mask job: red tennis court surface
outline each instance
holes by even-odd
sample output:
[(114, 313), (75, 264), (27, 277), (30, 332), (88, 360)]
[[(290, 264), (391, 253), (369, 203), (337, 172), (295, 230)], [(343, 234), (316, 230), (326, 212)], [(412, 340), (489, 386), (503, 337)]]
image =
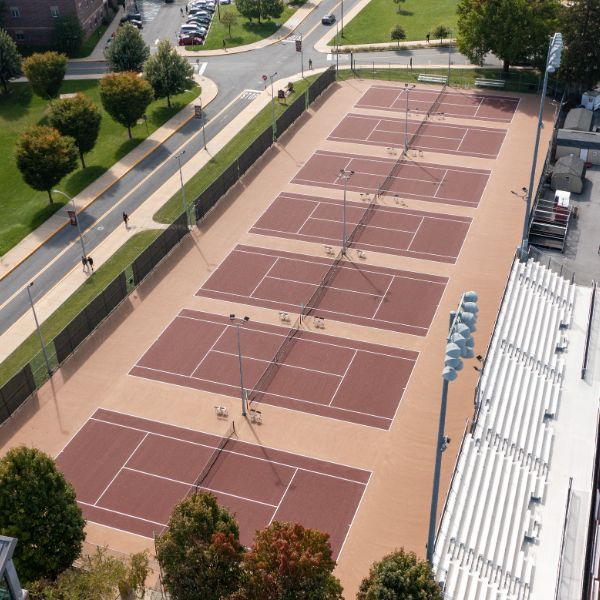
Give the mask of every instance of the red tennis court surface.
[[(471, 222), (471, 218), (383, 206), (379, 205), (374, 210), (367, 222), (351, 243), (354, 248), (451, 263), (456, 262)], [(281, 193), (252, 228), (251, 233), (336, 245), (341, 245), (342, 227), (342, 202), (337, 200), (287, 193)], [(351, 230), (358, 224), (366, 209), (364, 204), (346, 201), (347, 232)]]
[[(440, 101), (434, 114), (452, 117), (511, 122), (519, 102), (519, 98), (489, 95), (452, 90), (443, 92), (440, 97), (440, 90), (416, 88), (408, 92), (408, 111), (417, 111), (422, 114), (427, 113), (439, 97)], [(382, 86), (375, 85), (368, 89), (355, 106), (362, 108), (382, 109), (401, 112), (405, 112), (407, 104), (404, 87)]]
[(404, 198), (458, 205), (477, 207), (487, 183), (490, 171), (441, 165), (412, 161), (408, 158), (396, 159), (374, 158), (344, 153), (323, 151), (315, 152), (293, 179), (292, 183), (338, 189), (343, 189), (344, 181), (339, 175), (342, 169), (355, 171), (347, 183), (347, 189), (361, 192), (374, 193), (378, 192), (387, 195), (397, 195)]
[[(175, 504), (194, 490), (196, 481), (205, 466), (211, 464), (223, 438), (209, 434), (98, 408), (57, 458), (57, 464), (75, 488), (78, 502), (87, 520), (149, 538), (163, 531)], [(275, 520), (296, 522), (329, 533), (335, 556), (340, 552), (369, 479), (370, 472), (239, 441), (232, 437), (219, 454), (199, 489), (213, 492), (219, 502), (235, 514), (240, 526), (240, 539), (246, 545), (250, 545), (256, 531)]]
[[(377, 117), (368, 115), (348, 114), (330, 135), (328, 140), (356, 142), (365, 144), (403, 148), (405, 131), (407, 131), (411, 149), (428, 150), (446, 153), (496, 159), (506, 135), (506, 130), (426, 122), (420, 129), (421, 121)], [(413, 139), (414, 134), (418, 131), (418, 135)]]
[[(292, 340), (285, 358), (256, 399), (262, 403), (385, 429), (390, 427), (417, 357), (416, 352), (362, 342), (358, 342), (300, 330)], [(184, 309), (180, 313), (132, 369), (129, 374), (163, 382), (240, 398), (240, 379), (235, 326), (225, 317)], [(247, 391), (254, 388), (288, 334), (289, 329), (250, 321), (240, 330), (245, 383)]]
[(333, 264), (331, 259), (239, 245), (234, 249), (195, 295), (298, 313), (302, 305), (312, 305), (313, 315), (356, 324), (424, 336), (428, 330), (446, 285), (448, 278), (374, 266), (345, 259), (340, 263), (315, 308), (310, 301), (323, 278)]

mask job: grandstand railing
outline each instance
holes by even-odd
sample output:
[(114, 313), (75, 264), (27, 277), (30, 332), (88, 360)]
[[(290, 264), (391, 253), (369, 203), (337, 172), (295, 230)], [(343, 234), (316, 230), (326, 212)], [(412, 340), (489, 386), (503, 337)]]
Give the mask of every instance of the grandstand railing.
[(565, 509), (565, 513), (561, 537), (559, 560), (559, 565), (558, 565), (554, 600), (559, 600), (562, 577), (564, 558), (564, 550), (566, 541), (572, 495), (572, 486), (573, 480), (571, 476), (569, 479), (569, 484)]
[(591, 333), (593, 317), (594, 317), (595, 299), (597, 287), (595, 280), (593, 283), (591, 298), (586, 331), (586, 335), (584, 349), (584, 354), (581, 372), (581, 379), (585, 379), (585, 376), (587, 371), (589, 356), (589, 352)]

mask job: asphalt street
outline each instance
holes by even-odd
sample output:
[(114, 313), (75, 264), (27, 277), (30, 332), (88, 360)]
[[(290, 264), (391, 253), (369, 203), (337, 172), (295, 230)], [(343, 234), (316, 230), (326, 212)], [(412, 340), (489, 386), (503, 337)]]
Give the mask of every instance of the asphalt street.
[[(87, 253), (93, 254), (94, 248), (122, 223), (122, 211), (131, 213), (166, 180), (176, 172), (177, 162), (172, 155), (184, 148), (183, 164), (196, 153), (204, 151), (200, 120), (194, 119), (149, 155), (138, 165), (79, 215), (84, 234)], [(282, 79), (300, 72), (300, 54), (296, 52), (294, 43), (288, 41), (271, 45), (253, 51), (212, 57), (190, 58), (191, 63), (207, 63), (204, 74), (218, 84), (219, 94), (206, 110), (206, 136), (209, 141), (252, 100), (252, 96), (243, 96), (244, 89), (261, 90), (265, 87), (261, 76), (277, 73), (276, 79)], [(81, 255), (76, 228), (68, 227), (63, 229), (29, 257), (2, 281), (0, 288), (0, 334), (4, 333), (29, 307), (25, 286), (32, 281), (36, 282), (32, 289), (34, 300), (43, 296), (80, 261)], [(338, 0), (324, 0), (318, 9), (308, 16), (295, 33), (303, 35), (304, 61), (306, 66), (310, 57), (315, 68), (333, 65), (336, 57), (314, 51), (313, 46), (326, 30), (319, 22), (324, 13), (333, 12), (339, 17), (340, 8)], [(448, 60), (448, 48), (431, 47), (423, 49), (357, 54), (353, 55), (360, 64), (373, 62), (404, 66), (412, 56), (414, 66), (434, 64), (446, 64)], [(73, 76), (105, 73), (107, 67), (103, 61), (71, 62), (66, 73)], [(452, 64), (468, 64), (467, 58), (453, 52)], [(153, 20), (162, 20), (162, 10), (179, 9), (177, 4), (163, 6)], [(344, 11), (348, 11), (356, 0), (344, 0)], [(349, 55), (340, 55), (340, 65), (349, 64)]]

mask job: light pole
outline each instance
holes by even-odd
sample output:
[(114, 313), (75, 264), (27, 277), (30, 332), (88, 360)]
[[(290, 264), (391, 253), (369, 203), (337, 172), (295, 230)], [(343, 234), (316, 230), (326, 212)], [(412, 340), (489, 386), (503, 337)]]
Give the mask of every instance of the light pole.
[(272, 100), (271, 104), (272, 108), (272, 124), (273, 142), (277, 141), (276, 140), (276, 122), (275, 117), (274, 98), (273, 79), (277, 74), (277, 72), (276, 72), (269, 76), (270, 80)]
[(342, 241), (342, 255), (346, 257), (347, 249), (346, 226), (346, 203), (347, 183), (350, 178), (354, 173), (354, 170), (349, 170), (341, 169), (338, 176), (344, 180), (343, 205), (343, 218)]
[(200, 109), (202, 121), (202, 127), (203, 139), (204, 149), (207, 150), (207, 146), (205, 128), (205, 114), (202, 109), (202, 102), (200, 99)]
[[(449, 52), (448, 65), (447, 84), (449, 85), (450, 83), (451, 65), (452, 45), (450, 41), (449, 42), (448, 46)], [(452, 32), (449, 28), (448, 30), (448, 34), (449, 38), (451, 38)]]
[(463, 294), (459, 304), (457, 310), (450, 313), (450, 321), (445, 354), (444, 367), (442, 374), (443, 383), (436, 446), (436, 451), (427, 545), (427, 560), (433, 568), (433, 556), (434, 552), (438, 502), (442, 455), (451, 440), (445, 434), (445, 424), (448, 389), (449, 382), (457, 379), (457, 372), (463, 368), (463, 362), (460, 358), (473, 358), (474, 354), (473, 350), (474, 342), (472, 334), (476, 329), (477, 314), (478, 310), (476, 293), (471, 291)]
[(344, 35), (344, 2), (345, 1), (341, 0), (341, 36), (343, 39)]
[(404, 149), (405, 156), (408, 152), (408, 119), (409, 105), (408, 107), (409, 99), (409, 92), (416, 87), (414, 84), (410, 85), (407, 83), (405, 83), (406, 106), (405, 115), (405, 126)]
[(49, 359), (43, 339), (37, 316), (35, 309), (33, 300), (30, 289), (34, 285), (34, 281), (28, 284), (27, 289), (29, 300), (33, 314), (37, 333), (46, 365), (48, 374), (50, 376), (52, 375), (52, 371)]
[(187, 152), (184, 150), (181, 150), (178, 154), (174, 155), (175, 160), (177, 158), (180, 177), (180, 183), (182, 202), (183, 210), (186, 216), (186, 225), (189, 229), (189, 218), (186, 200), (185, 198), (184, 183), (183, 184), (182, 170), (181, 157)]
[(246, 393), (244, 384), (242, 355), (241, 350), (240, 329), (240, 325), (249, 321), (249, 317), (245, 316), (242, 318), (238, 317), (234, 314), (230, 314), (230, 321), (236, 326), (237, 340), (237, 346), (239, 363), (240, 381), (240, 388), (242, 407), (242, 416), (246, 417)]
[(72, 203), (73, 211), (75, 215), (75, 221), (77, 226), (80, 244), (81, 244), (82, 253), (82, 257), (87, 260), (87, 256), (84, 242), (81, 230), (78, 216), (76, 210), (74, 199), (65, 193), (56, 189), (51, 191), (54, 193), (59, 194), (66, 198)]
[(561, 33), (555, 33), (549, 45), (540, 104), (538, 122), (530, 176), (529, 186), (527, 192), (527, 197), (520, 255), (521, 260), (525, 260), (528, 252), (528, 243), (529, 223), (532, 201), (532, 195), (534, 187), (534, 182), (541, 130), (543, 126), (543, 112), (549, 74), (554, 72), (560, 67), (561, 55), (563, 44)]

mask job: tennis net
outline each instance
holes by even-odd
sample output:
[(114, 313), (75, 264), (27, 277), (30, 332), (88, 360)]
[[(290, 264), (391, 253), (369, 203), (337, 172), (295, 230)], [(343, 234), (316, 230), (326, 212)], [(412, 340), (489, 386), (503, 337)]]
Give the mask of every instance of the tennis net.
[(221, 453), (232, 437), (237, 435), (235, 428), (235, 422), (232, 421), (231, 425), (213, 452), (197, 478), (194, 484), (190, 490), (190, 492), (197, 492), (217, 461)]

